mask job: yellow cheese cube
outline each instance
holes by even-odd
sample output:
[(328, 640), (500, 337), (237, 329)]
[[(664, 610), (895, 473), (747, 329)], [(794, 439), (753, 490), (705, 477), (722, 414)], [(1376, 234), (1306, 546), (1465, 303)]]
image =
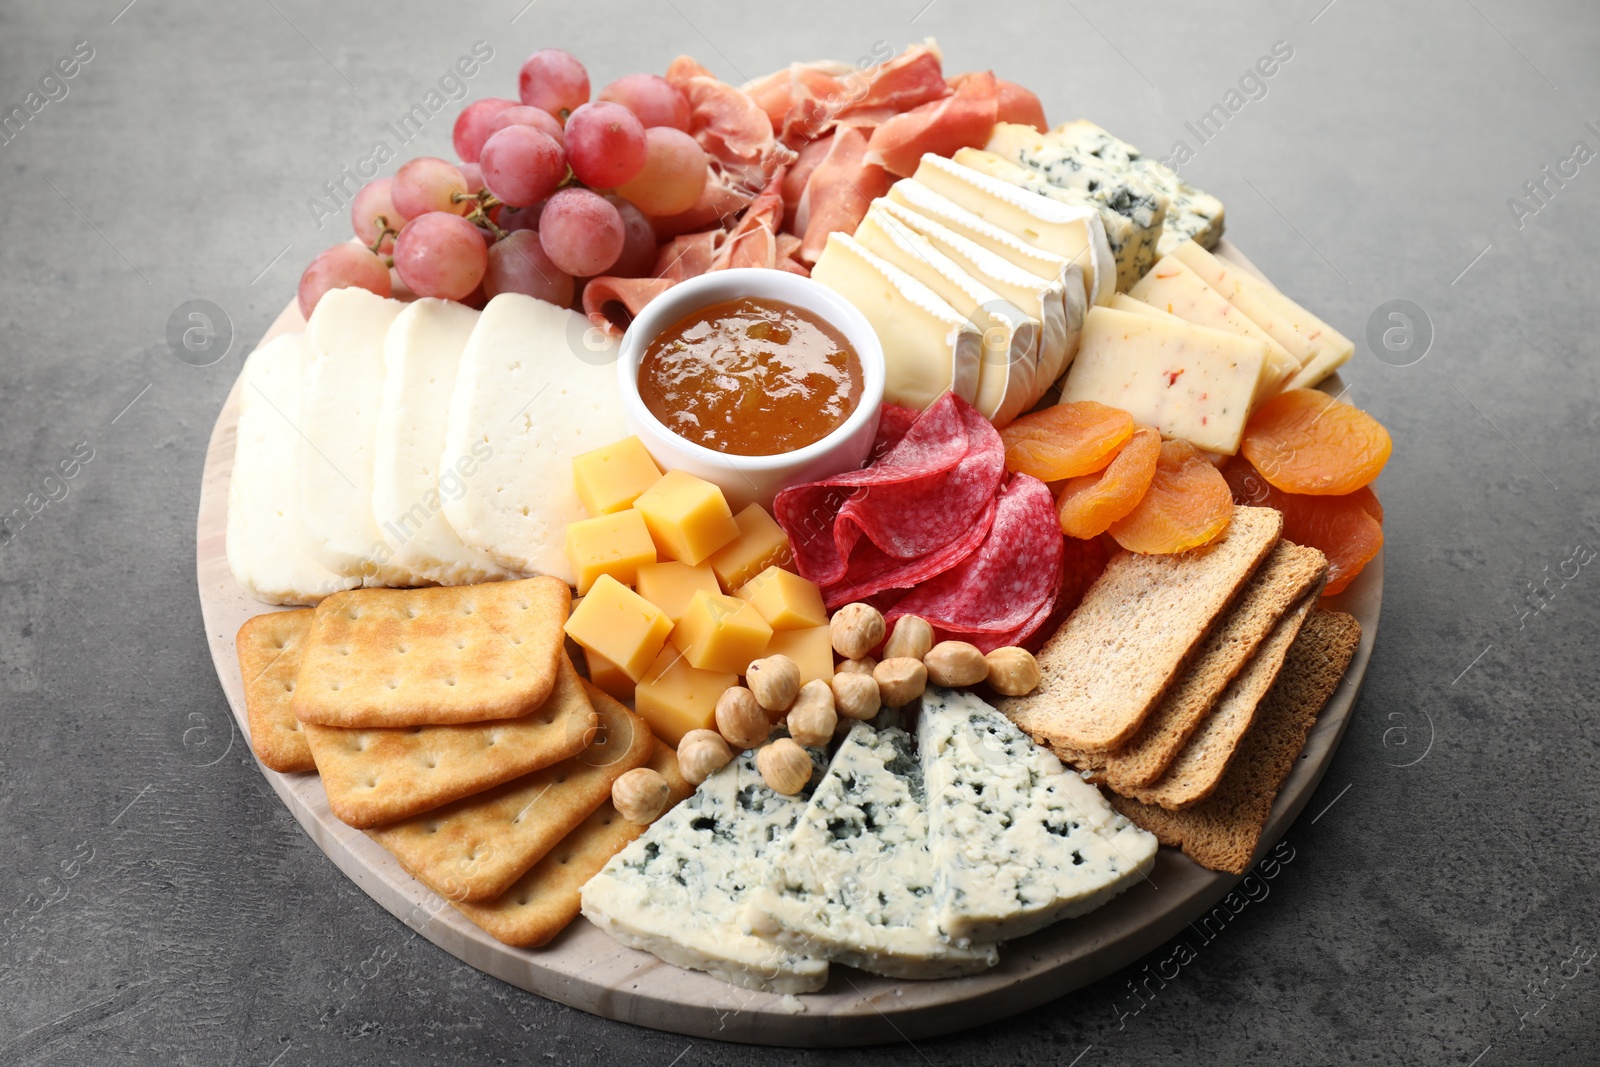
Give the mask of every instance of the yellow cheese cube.
[(642, 515), (661, 555), (692, 565), (698, 565), (737, 537), (740, 532), (721, 489), (713, 484), (681, 471), (675, 470), (667, 473), (636, 499), (635, 507)]
[(740, 532), (736, 539), (712, 555), (710, 562), (724, 589), (731, 593), (770, 566), (787, 564), (793, 558), (787, 535), (766, 510), (754, 502), (733, 518)]
[(738, 681), (734, 673), (695, 669), (677, 649), (666, 648), (651, 665), (635, 689), (635, 706), (638, 714), (646, 720), (657, 738), (675, 748), (687, 732), (696, 729), (715, 729), (715, 706), (722, 694)]
[(753, 604), (775, 631), (794, 630), (827, 625), (829, 621), (820, 589), (812, 582), (777, 566), (770, 566), (734, 591), (734, 595)]
[(640, 440), (634, 435), (576, 457), (572, 461), (573, 478), (576, 493), (590, 516), (610, 514), (632, 507), (636, 498), (661, 477), (661, 472)]
[(734, 597), (697, 591), (671, 634), (671, 642), (683, 652), (690, 665), (698, 669), (741, 673), (751, 660), (759, 657), (772, 637), (772, 628), (752, 605)]
[(681, 619), (695, 593), (702, 590), (714, 595), (721, 592), (716, 576), (709, 563), (695, 566), (673, 561), (648, 564), (638, 568), (636, 587), (639, 594), (663, 610), (675, 623)]
[(631, 703), (634, 699), (635, 689), (635, 682), (616, 664), (597, 653), (585, 649), (589, 680), (596, 686), (619, 701)]
[(634, 584), (640, 566), (657, 562), (655, 545), (642, 517), (637, 511), (631, 509), (569, 524), (566, 531), (566, 553), (576, 578), (578, 595), (586, 595), (601, 574), (608, 574), (626, 586)]
[(637, 681), (659, 653), (672, 629), (672, 622), (661, 610), (609, 575), (601, 575), (572, 613), (565, 626), (565, 633), (587, 651), (597, 653), (614, 663), (630, 678)]
[(812, 680), (829, 681), (835, 672), (830, 630), (826, 624), (802, 629), (775, 631), (763, 655), (784, 654), (799, 666), (802, 685)]

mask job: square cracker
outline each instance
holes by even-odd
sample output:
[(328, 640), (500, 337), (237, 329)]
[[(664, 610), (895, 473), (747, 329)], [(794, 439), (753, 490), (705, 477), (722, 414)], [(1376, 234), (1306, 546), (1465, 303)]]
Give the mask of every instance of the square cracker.
[(543, 705), (554, 686), (571, 591), (560, 579), (541, 577), (480, 585), (410, 589), (359, 589), (331, 595), (317, 607), (294, 697), (294, 712), (301, 721), (344, 728), (440, 725), (519, 717)]
[[(603, 868), (610, 859), (649, 828), (624, 819), (608, 800), (498, 898), (483, 904), (454, 903), (455, 907), (474, 923), (501, 942), (526, 949), (545, 945), (580, 914), (580, 887)], [(692, 795), (695, 787), (681, 777), (673, 749), (658, 742), (648, 765), (662, 774), (671, 786), (671, 805)]]
[(495, 899), (609, 799), (614, 780), (649, 760), (655, 743), (646, 721), (591, 686), (585, 688), (600, 717), (600, 728), (590, 746), (576, 756), (477, 795), (391, 825), (366, 831), (371, 838), (391, 852), (410, 872), (449, 901), (476, 903)]
[(243, 682), (251, 746), (261, 763), (278, 772), (315, 772), (316, 768), (302, 725), (292, 712), (292, 701), (305, 644), (315, 614), (310, 608), (261, 614), (246, 621), (237, 634), (236, 646)]
[(1316, 610), (1306, 620), (1271, 691), (1262, 702), (1256, 718), (1216, 791), (1202, 803), (1177, 812), (1116, 795), (1109, 796), (1113, 806), (1131, 821), (1156, 835), (1163, 844), (1178, 847), (1206, 868), (1240, 874), (1249, 869), (1274, 802), (1297, 759), (1320, 712), (1339, 685), (1360, 641), (1360, 627), (1354, 618), (1344, 613)]
[(1223, 537), (1209, 546), (1171, 555), (1143, 555), (1125, 551), (1116, 554), (1074, 611), (1037, 656), (1043, 677), (1041, 685), (1030, 695), (1005, 699), (997, 706), (1038, 742), (1052, 748), (1096, 752), (1117, 748), (1133, 736), (1211, 627), (1278, 540), (1283, 516), (1273, 509), (1238, 506)]
[(348, 729), (305, 723), (305, 732), (333, 813), (353, 828), (367, 828), (399, 820), (476, 793), (577, 755), (588, 745), (598, 725), (598, 717), (575, 668), (565, 654), (560, 658), (556, 686), (540, 709), (517, 718), (456, 725), (396, 728)]

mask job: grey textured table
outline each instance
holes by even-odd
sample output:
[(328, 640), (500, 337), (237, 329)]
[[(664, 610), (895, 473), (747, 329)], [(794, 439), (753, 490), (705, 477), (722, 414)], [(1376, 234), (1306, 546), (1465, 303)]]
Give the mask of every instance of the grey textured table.
[[(1092, 987), (1008, 1021), (948, 1038), (834, 1055), (875, 1062), (1587, 1064), (1600, 1038), (1595, 634), (1600, 620), (1600, 518), (1593, 307), (1600, 225), (1600, 12), (1582, 2), (1308, 0), (1154, 12), (1110, 3), (806, 3), (786, 14), (767, 4), (392, 3), (360, 11), (290, 0), (214, 5), (172, 0), (11, 2), (0, 13), (0, 106), (36, 105), (0, 142), (0, 518), (0, 831), (0, 1063), (15, 1064), (653, 1063), (814, 1062), (822, 1055), (721, 1045), (616, 1025), (515, 991), (447, 957), (373, 904), (310, 844), (265, 786), (232, 726), (207, 656), (195, 596), (193, 528), (204, 442), (245, 350), (291, 295), (302, 263), (346, 232), (310, 204), (384, 140), (403, 155), (448, 152), (450, 108), (402, 147), (391, 128), (480, 39), (495, 51), (468, 89), (473, 96), (511, 93), (521, 57), (543, 45), (575, 50), (600, 82), (689, 52), (735, 82), (796, 59), (855, 57), (937, 35), (951, 70), (990, 68), (1039, 92), (1053, 121), (1085, 115), (1160, 156), (1187, 142), (1186, 175), (1228, 203), (1230, 236), (1282, 286), (1360, 342), (1345, 380), (1394, 435), (1396, 455), (1380, 485), (1387, 511), (1386, 618), (1353, 724), (1321, 790), (1239, 910)], [(194, 299), (223, 308), (234, 339), (179, 359), (166, 334)], [(1276, 45), (1292, 54), (1268, 80), (1246, 77)], [(40, 84), (76, 48), (73, 78)]]

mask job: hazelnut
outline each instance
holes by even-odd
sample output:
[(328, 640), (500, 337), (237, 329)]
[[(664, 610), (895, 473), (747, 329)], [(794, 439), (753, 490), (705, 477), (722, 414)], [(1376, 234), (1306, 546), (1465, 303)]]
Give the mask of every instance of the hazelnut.
[(792, 659), (784, 655), (778, 654), (751, 662), (746, 670), (746, 680), (757, 704), (768, 712), (786, 712), (794, 702), (799, 691), (801, 678), (798, 666)]
[(928, 672), (922, 661), (907, 657), (882, 660), (872, 673), (878, 687), (882, 704), (889, 707), (900, 707), (920, 697), (925, 690)]
[(975, 646), (967, 642), (957, 641), (943, 641), (932, 647), (923, 658), (929, 681), (940, 686), (956, 687), (972, 685), (984, 680), (989, 675), (989, 666), (982, 652)]
[(650, 824), (665, 811), (670, 800), (670, 785), (663, 775), (649, 767), (640, 767), (629, 771), (619, 777), (612, 785), (612, 802), (618, 813), (629, 822), (642, 825)]
[(790, 734), (800, 745), (813, 747), (825, 744), (832, 737), (837, 721), (832, 691), (828, 684), (819, 680), (812, 680), (803, 687), (787, 717), (787, 726)]
[(884, 650), (885, 659), (905, 657), (923, 659), (935, 642), (932, 626), (920, 616), (906, 615), (897, 620)]
[(881, 613), (876, 608), (860, 602), (844, 605), (830, 619), (830, 634), (834, 649), (842, 658), (855, 659), (863, 657), (883, 640), (885, 632), (885, 622)]
[(768, 786), (777, 792), (786, 795), (795, 795), (801, 792), (810, 780), (814, 768), (809, 754), (794, 739), (780, 738), (758, 750), (756, 758), (757, 766)]
[(835, 667), (835, 674), (852, 673), (859, 673), (871, 675), (879, 661), (874, 657), (869, 655), (859, 658), (844, 660)]
[(772, 726), (751, 690), (740, 686), (732, 686), (723, 692), (716, 703), (715, 716), (718, 730), (731, 746), (741, 749), (753, 749), (766, 740)]
[(881, 706), (881, 698), (877, 683), (870, 673), (838, 673), (832, 678), (831, 687), (835, 706), (838, 714), (849, 719), (870, 719), (877, 714)]
[(687, 732), (679, 743), (677, 751), (680, 772), (689, 783), (697, 785), (732, 760), (732, 752), (727, 742), (718, 732), (706, 729), (697, 729)]
[(1041, 670), (1034, 656), (1025, 649), (1014, 646), (1006, 646), (992, 651), (986, 655), (988, 684), (999, 693), (1008, 696), (1021, 696), (1030, 693), (1041, 683)]

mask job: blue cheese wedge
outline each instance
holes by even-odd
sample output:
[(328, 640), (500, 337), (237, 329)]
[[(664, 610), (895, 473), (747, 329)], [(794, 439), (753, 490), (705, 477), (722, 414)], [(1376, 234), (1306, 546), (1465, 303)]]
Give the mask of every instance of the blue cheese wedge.
[(970, 693), (930, 687), (923, 697), (916, 738), (928, 796), (930, 850), (935, 873), (933, 898), (941, 930), (952, 940), (982, 942), (1025, 936), (1059, 920), (1086, 914), (1136, 884), (1153, 867), (1158, 841), (1119, 815), (1094, 788), (1025, 736), (1007, 717)]
[[(781, 994), (812, 992), (826, 984), (828, 965), (816, 953), (751, 936), (742, 930), (739, 919), (753, 888), (771, 882), (776, 855), (806, 807), (807, 793), (790, 798), (768, 788), (756, 767), (754, 751), (746, 751), (707, 779), (694, 795), (661, 817), (584, 885), (581, 894), (583, 915), (619, 942), (650, 953), (673, 965), (706, 972), (735, 986)], [(821, 753), (813, 751), (813, 759), (820, 769)]]
[(859, 721), (852, 726), (801, 817), (776, 854), (773, 881), (753, 894), (746, 915), (746, 928), (792, 950), (817, 954), (870, 972), (898, 978), (933, 979), (975, 973), (996, 965), (999, 956), (993, 943), (956, 944), (941, 935), (933, 900), (935, 865), (929, 849), (928, 818), (922, 770), (911, 750), (911, 737), (900, 728), (875, 729)]

